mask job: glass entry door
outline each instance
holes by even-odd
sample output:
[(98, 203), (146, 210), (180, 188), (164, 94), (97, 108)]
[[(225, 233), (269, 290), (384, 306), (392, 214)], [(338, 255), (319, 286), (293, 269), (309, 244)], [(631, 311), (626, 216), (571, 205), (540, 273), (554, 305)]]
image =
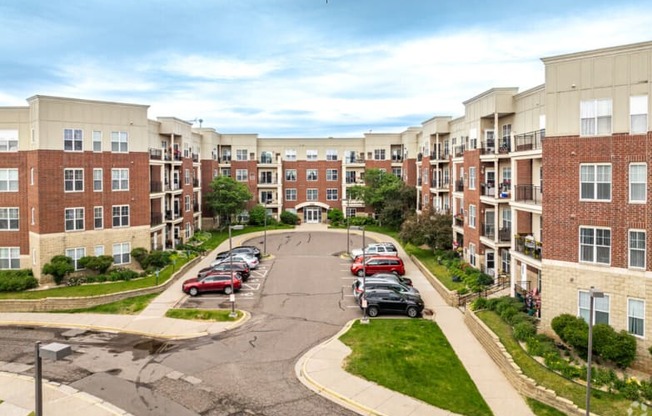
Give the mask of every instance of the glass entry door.
[(321, 221), (321, 208), (316, 208), (312, 207), (314, 208), (305, 208), (305, 222), (308, 223), (320, 223)]

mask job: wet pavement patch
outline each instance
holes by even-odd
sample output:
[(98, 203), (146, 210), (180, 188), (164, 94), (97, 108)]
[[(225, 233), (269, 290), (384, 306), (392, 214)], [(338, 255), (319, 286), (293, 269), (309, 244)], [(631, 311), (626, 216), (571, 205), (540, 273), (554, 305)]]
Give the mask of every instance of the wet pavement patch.
[(139, 341), (133, 345), (134, 358), (141, 358), (146, 355), (157, 354), (163, 353), (173, 348), (174, 344), (165, 341), (161, 341), (156, 339), (144, 339)]

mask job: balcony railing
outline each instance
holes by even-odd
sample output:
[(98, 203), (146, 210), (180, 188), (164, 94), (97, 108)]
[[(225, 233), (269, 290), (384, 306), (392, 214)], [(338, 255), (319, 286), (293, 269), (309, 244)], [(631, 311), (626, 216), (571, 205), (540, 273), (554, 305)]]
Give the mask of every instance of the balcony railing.
[(417, 161), (422, 161), (423, 155), (422, 153), (418, 153), (417, 156)]
[(150, 183), (150, 192), (153, 193), (157, 193), (162, 192), (163, 188), (162, 183), (159, 181), (153, 181), (151, 182)]
[(277, 180), (275, 179), (273, 179), (261, 177), (258, 183), (261, 184), (269, 184), (269, 185), (273, 184), (277, 184)]
[(198, 178), (194, 178), (193, 181), (193, 187), (199, 187), (200, 185), (199, 180)]
[(496, 193), (496, 190), (495, 185), (492, 181), (487, 183), (481, 183), (481, 195), (485, 196), (494, 197), (495, 197)]
[(231, 155), (222, 155), (219, 159), (219, 163), (230, 163), (231, 161)]
[(464, 217), (462, 214), (458, 214), (454, 216), (454, 225), (459, 227), (463, 227), (464, 225)]
[(431, 188), (443, 189), (447, 189), (449, 187), (450, 183), (448, 180), (442, 180), (436, 181), (438, 180), (432, 180), (431, 183)]
[(483, 231), (483, 236), (492, 239), (495, 237), (495, 225), (491, 224), (484, 224)]
[(151, 212), (150, 226), (156, 226), (162, 224), (162, 213)]
[(540, 186), (535, 186), (531, 184), (527, 184), (523, 185), (515, 185), (515, 202), (528, 202), (536, 204), (541, 204), (542, 200), (542, 194)]
[(162, 149), (152, 148), (150, 148), (149, 151), (149, 155), (150, 159), (155, 160), (162, 160), (162, 153), (163, 155)]
[(196, 213), (200, 211), (200, 208), (198, 203), (194, 203), (193, 206), (193, 211)]
[(504, 227), (499, 230), (499, 236), (498, 234), (499, 241), (504, 242), (510, 242), (511, 240), (511, 227)]
[(480, 153), (480, 154), (484, 155), (485, 154), (494, 154), (495, 150), (495, 140), (493, 139), (488, 139), (490, 140), (483, 141), (481, 142)]
[(192, 155), (192, 159), (195, 163), (199, 162), (199, 154), (193, 153)]
[(516, 151), (524, 151), (541, 149), (542, 141), (545, 136), (545, 129), (535, 131), (517, 135), (515, 137), (515, 141)]
[(430, 153), (430, 159), (433, 160), (441, 160), (443, 159), (442, 154), (434, 151)]
[(392, 163), (395, 163), (402, 162), (403, 160), (402, 156), (394, 155), (393, 154), (391, 159)]
[(542, 258), (542, 242), (537, 241), (530, 235), (518, 234), (515, 238), (515, 246), (516, 251), (524, 254), (532, 258), (539, 260)]
[(511, 145), (510, 141), (508, 137), (504, 137), (506, 138), (503, 138), (500, 144), (499, 151), (500, 154), (506, 154), (510, 152), (511, 152)]
[(460, 179), (460, 180), (455, 181), (455, 191), (458, 192), (463, 192), (464, 190), (464, 181)]
[(166, 210), (165, 215), (165, 220), (168, 221), (172, 221), (178, 219), (180, 216), (180, 212), (178, 211)]
[(454, 156), (456, 157), (462, 157), (465, 150), (465, 145), (459, 145), (454, 148)]

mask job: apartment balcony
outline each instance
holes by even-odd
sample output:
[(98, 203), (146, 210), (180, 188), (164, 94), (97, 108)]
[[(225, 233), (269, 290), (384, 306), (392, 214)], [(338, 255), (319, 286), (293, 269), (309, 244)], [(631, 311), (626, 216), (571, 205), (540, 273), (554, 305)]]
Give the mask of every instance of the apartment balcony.
[(464, 190), (464, 181), (462, 180), (459, 180), (455, 181), (455, 191), (458, 192), (463, 192)]
[(158, 193), (163, 192), (163, 187), (162, 182), (158, 181), (154, 181), (150, 182), (150, 193)]
[(169, 192), (182, 191), (182, 188), (180, 182), (174, 182), (170, 183), (166, 182), (164, 188), (166, 192)]
[(542, 242), (536, 241), (532, 235), (519, 234), (515, 236), (515, 250), (520, 253), (537, 260), (542, 260)]
[(498, 237), (500, 242), (511, 242), (511, 227), (504, 227), (500, 229), (498, 233)]
[(495, 152), (495, 146), (496, 144), (494, 139), (490, 139), (490, 140), (483, 141), (481, 142), (480, 153), (482, 155), (494, 154)]
[(515, 137), (515, 141), (516, 151), (525, 151), (538, 150), (542, 148), (542, 141), (545, 136), (545, 129), (535, 131), (517, 135)]
[(344, 163), (347, 164), (364, 164), (365, 160), (364, 155), (360, 154), (359, 156), (348, 156), (343, 159)]
[(422, 184), (422, 180), (420, 176), (418, 179), (417, 177), (417, 186), (421, 186)]
[(454, 220), (453, 222), (454, 226), (461, 227), (465, 226), (464, 225), (464, 218), (463, 214), (457, 214), (454, 216)]
[(198, 213), (200, 211), (200, 207), (198, 203), (194, 203), (193, 206), (193, 211), (194, 213)]
[(180, 211), (176, 210), (166, 210), (165, 213), (165, 220), (168, 221), (174, 221), (181, 220), (182, 218)]
[(163, 223), (162, 218), (163, 217), (162, 213), (151, 212), (150, 223), (150, 227), (154, 227), (159, 225)]
[(193, 181), (193, 187), (198, 188), (196, 187), (200, 187), (200, 182), (198, 178), (194, 178)]
[(423, 154), (422, 153), (418, 153), (417, 156), (417, 160), (418, 162), (422, 161), (423, 158)]
[(150, 160), (163, 160), (163, 153), (162, 149), (153, 148), (149, 148), (149, 156)]
[(538, 205), (542, 204), (542, 194), (540, 186), (535, 186), (531, 184), (527, 184), (523, 185), (515, 185), (515, 196), (514, 201), (519, 202), (532, 203)]
[(465, 145), (459, 145), (454, 148), (454, 157), (462, 157), (464, 153), (465, 149)]
[(258, 162), (261, 164), (273, 164), (273, 162), (272, 157), (268, 155), (263, 155), (265, 156), (261, 156)]
[(230, 164), (231, 162), (231, 156), (229, 155), (223, 155), (219, 157), (218, 162), (221, 164)]
[(392, 155), (391, 162), (394, 163), (401, 163), (403, 160), (402, 156), (394, 155)]
[(481, 188), (481, 194), (482, 196), (495, 197), (496, 195), (496, 188), (494, 183), (492, 182), (488, 182), (490, 183), (482, 183), (480, 184)]
[(430, 186), (431, 184), (431, 188), (441, 190), (448, 190), (449, 184), (450, 186), (450, 181), (446, 180), (442, 181), (434, 180), (432, 180)]
[(199, 154), (194, 153), (191, 155), (193, 163), (198, 163), (199, 161)]
[(484, 224), (482, 231), (482, 236), (486, 237), (493, 240), (495, 237), (495, 225), (491, 224)]
[(278, 181), (274, 179), (269, 179), (265, 180), (259, 180), (257, 185), (260, 187), (273, 187), (278, 185)]

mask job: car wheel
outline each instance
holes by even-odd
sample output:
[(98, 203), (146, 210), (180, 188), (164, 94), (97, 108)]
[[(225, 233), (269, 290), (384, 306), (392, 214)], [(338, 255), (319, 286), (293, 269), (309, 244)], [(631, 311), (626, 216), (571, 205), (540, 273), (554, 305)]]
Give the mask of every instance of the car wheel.
[(190, 287), (189, 294), (192, 296), (197, 296), (198, 294), (199, 293), (197, 288), (196, 287), (192, 287), (191, 289)]
[(229, 294), (233, 293), (232, 288), (230, 286), (226, 286), (224, 289), (224, 293), (227, 295), (231, 295)]
[(360, 270), (357, 272), (357, 276), (362, 277), (364, 276), (364, 270), (360, 269), (362, 270)]
[(417, 308), (413, 307), (408, 307), (407, 311), (407, 315), (412, 318), (414, 318), (418, 316), (418, 312)]
[(378, 307), (374, 306), (369, 306), (367, 309), (367, 315), (370, 317), (377, 317), (379, 313), (379, 311)]

